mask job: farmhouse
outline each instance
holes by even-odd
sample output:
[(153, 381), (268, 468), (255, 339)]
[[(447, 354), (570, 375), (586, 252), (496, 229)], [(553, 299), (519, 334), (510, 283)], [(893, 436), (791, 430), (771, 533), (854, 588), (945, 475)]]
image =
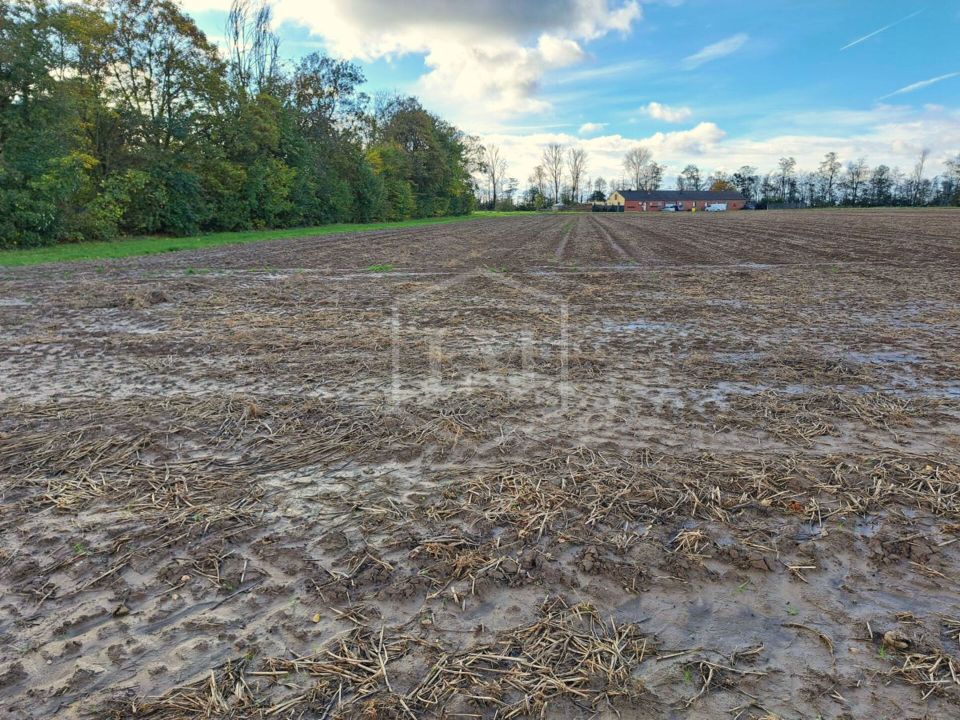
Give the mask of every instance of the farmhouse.
[(639, 212), (660, 211), (666, 206), (673, 206), (680, 210), (702, 210), (713, 203), (725, 203), (728, 210), (741, 210), (747, 200), (737, 191), (657, 191), (615, 190), (607, 199), (608, 205), (622, 205), (627, 212)]

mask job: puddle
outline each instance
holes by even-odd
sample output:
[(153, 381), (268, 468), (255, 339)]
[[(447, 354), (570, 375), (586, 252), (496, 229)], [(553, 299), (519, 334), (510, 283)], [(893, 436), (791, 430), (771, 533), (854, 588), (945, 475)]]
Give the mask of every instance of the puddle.
[(682, 335), (687, 335), (692, 330), (691, 326), (683, 324), (666, 321), (655, 321), (641, 319), (622, 323), (613, 323), (605, 322), (603, 326), (604, 330), (608, 332), (629, 332), (676, 333)]
[(107, 334), (154, 335), (163, 332), (163, 328), (150, 325), (142, 319), (132, 314), (128, 311), (114, 308), (108, 308), (89, 312), (86, 317), (78, 317), (71, 320), (70, 327), (73, 331), (95, 334)]
[[(722, 403), (732, 396), (749, 396), (756, 395), (774, 389), (768, 385), (720, 381), (702, 391), (703, 397), (701, 402), (712, 401)], [(777, 394), (790, 395), (803, 395), (813, 391), (812, 386), (801, 384), (793, 384), (776, 388)]]
[(912, 353), (901, 351), (885, 351), (865, 352), (858, 352), (854, 351), (843, 353), (844, 358), (860, 363), (873, 364), (915, 364), (927, 361), (922, 356)]
[(874, 537), (883, 525), (882, 519), (874, 517), (857, 517), (854, 523), (853, 531), (857, 536), (867, 538)]
[(794, 540), (798, 542), (806, 542), (821, 539), (824, 535), (824, 526), (817, 524), (806, 524), (799, 527), (794, 536)]

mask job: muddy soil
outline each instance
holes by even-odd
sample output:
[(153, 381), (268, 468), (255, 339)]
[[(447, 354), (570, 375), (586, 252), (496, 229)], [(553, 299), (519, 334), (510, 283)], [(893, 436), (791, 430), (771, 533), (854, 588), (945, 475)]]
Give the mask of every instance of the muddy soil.
[(544, 215), (256, 244), (125, 260), (0, 270), (0, 704), (9, 718), (314, 718), (337, 717), (926, 718), (960, 714), (960, 212), (832, 211), (650, 216)]

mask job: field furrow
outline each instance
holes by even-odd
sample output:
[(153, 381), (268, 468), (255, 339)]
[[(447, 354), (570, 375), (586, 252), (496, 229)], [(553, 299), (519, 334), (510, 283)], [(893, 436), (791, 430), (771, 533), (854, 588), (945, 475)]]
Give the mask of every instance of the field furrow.
[(513, 717), (760, 718), (955, 717), (960, 704), (960, 213), (945, 210), (536, 215), (219, 248), (120, 261), (0, 270), (0, 696), (10, 717), (186, 718)]

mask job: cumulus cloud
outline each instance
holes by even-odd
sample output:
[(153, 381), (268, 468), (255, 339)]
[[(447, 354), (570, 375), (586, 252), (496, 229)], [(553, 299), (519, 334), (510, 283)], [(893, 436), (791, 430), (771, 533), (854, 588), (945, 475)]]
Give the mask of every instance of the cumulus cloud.
[(682, 64), (685, 69), (694, 69), (704, 64), (730, 55), (736, 52), (745, 45), (749, 38), (747, 34), (743, 33), (739, 33), (707, 46), (706, 46), (696, 53), (684, 58)]
[(599, 132), (605, 128), (607, 124), (605, 123), (601, 123), (587, 122), (580, 126), (578, 133), (581, 135), (591, 135)]
[[(487, 0), (479, 5), (441, 0), (420, 0), (410, 3), (387, 0), (274, 0), (273, 9), (277, 23), (291, 21), (305, 26), (320, 38), (335, 56), (365, 61), (422, 53), (427, 70), (416, 89), (430, 103), (446, 109), (468, 101), (488, 112), (513, 113), (543, 111), (548, 105), (536, 95), (543, 74), (582, 62), (586, 56), (582, 44), (613, 32), (627, 33), (642, 16), (639, 0), (546, 0), (536, 3), (507, 0)], [(225, 5), (229, 0), (184, 0), (185, 7), (192, 11)]]
[(418, 81), (418, 92), (433, 104), (461, 103), (466, 100), (471, 102), (471, 115), (475, 117), (486, 112), (515, 114), (546, 111), (550, 105), (536, 96), (541, 76), (546, 70), (563, 68), (580, 61), (585, 55), (576, 41), (542, 35), (535, 47), (526, 47), (507, 41), (490, 42), (484, 45), (476, 44), (472, 46), (456, 42), (436, 42), (425, 56), (425, 64), (431, 69)]
[(643, 144), (650, 148), (661, 157), (682, 156), (691, 158), (705, 153), (722, 140), (726, 133), (715, 124), (711, 122), (701, 122), (692, 129), (683, 131), (659, 132), (648, 138), (644, 139)]
[(509, 158), (509, 174), (525, 181), (539, 161), (543, 147), (552, 142), (581, 147), (588, 152), (588, 173), (592, 178), (600, 175), (613, 179), (622, 175), (622, 160), (626, 151), (640, 143), (651, 150), (657, 162), (685, 164), (711, 152), (726, 135), (715, 123), (703, 122), (690, 129), (667, 132), (659, 132), (649, 136), (633, 138), (617, 134), (611, 134), (587, 138), (582, 138), (566, 133), (533, 133), (524, 135), (508, 133), (489, 134), (481, 138), (483, 142), (495, 143), (503, 149), (505, 156)]
[(671, 123), (677, 123), (687, 121), (692, 115), (692, 111), (689, 107), (681, 106), (674, 107), (662, 104), (658, 102), (651, 102), (641, 109), (644, 113), (655, 119)]
[[(675, 177), (686, 164), (695, 162), (705, 173), (721, 170), (731, 172), (746, 164), (757, 167), (763, 173), (772, 170), (780, 156), (795, 156), (801, 169), (814, 171), (826, 152), (836, 151), (844, 162), (864, 157), (872, 167), (882, 163), (906, 169), (912, 167), (921, 150), (926, 147), (933, 150), (927, 169), (931, 175), (943, 171), (943, 162), (960, 148), (960, 111), (940, 108), (915, 109), (885, 105), (870, 112), (857, 112), (855, 128), (851, 114), (843, 111), (819, 113), (819, 125), (756, 140), (730, 136), (714, 123), (702, 122), (690, 129), (656, 133), (648, 136), (601, 135), (585, 138), (570, 134), (543, 132), (524, 134), (503, 133), (484, 136), (481, 141), (497, 143), (509, 159), (508, 174), (521, 180), (522, 186), (540, 159), (542, 148), (552, 142), (583, 147), (588, 153), (588, 175), (592, 178), (601, 176), (612, 182), (623, 176), (622, 159), (627, 150), (639, 144), (651, 149), (656, 161), (666, 165), (665, 186), (672, 186)], [(824, 132), (822, 128), (836, 127), (837, 133)]]

